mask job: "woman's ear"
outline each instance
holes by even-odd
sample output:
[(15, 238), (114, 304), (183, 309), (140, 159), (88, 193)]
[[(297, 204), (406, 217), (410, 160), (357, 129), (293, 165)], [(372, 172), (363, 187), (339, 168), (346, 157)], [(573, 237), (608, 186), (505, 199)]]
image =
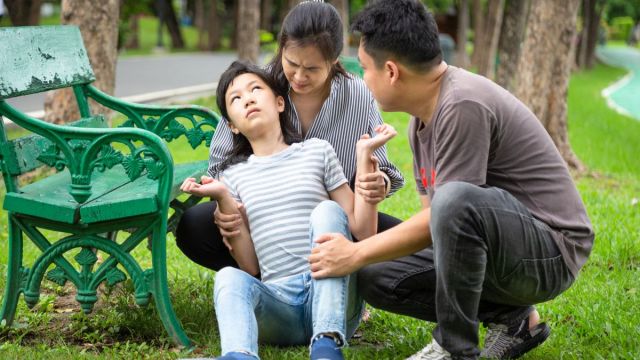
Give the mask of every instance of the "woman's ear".
[(281, 96), (277, 96), (276, 99), (276, 103), (278, 112), (280, 113), (284, 111), (285, 107), (285, 101), (283, 97)]

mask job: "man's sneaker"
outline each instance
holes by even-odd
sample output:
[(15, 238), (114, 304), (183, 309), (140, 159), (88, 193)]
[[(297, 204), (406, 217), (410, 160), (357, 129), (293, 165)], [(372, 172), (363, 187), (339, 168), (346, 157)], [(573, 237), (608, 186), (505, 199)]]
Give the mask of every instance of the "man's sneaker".
[(314, 340), (310, 348), (310, 360), (344, 360), (342, 352), (335, 340), (331, 337), (327, 336), (320, 336)]
[(489, 323), (488, 326), (484, 348), (480, 354), (481, 358), (498, 359), (516, 359), (539, 345), (549, 337), (551, 331), (549, 326), (545, 323), (540, 323), (529, 331), (529, 321), (528, 317), (519, 324), (515, 325), (510, 328), (505, 325)]
[(429, 360), (452, 359), (451, 354), (443, 348), (437, 343), (434, 338), (431, 343), (427, 345), (427, 346), (417, 353), (406, 359), (407, 360)]

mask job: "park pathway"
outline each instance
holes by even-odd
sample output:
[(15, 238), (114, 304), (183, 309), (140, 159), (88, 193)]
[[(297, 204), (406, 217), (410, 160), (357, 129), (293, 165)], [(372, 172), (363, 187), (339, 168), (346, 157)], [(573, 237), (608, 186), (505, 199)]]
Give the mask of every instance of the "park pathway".
[(628, 47), (600, 47), (597, 51), (598, 58), (609, 65), (628, 69), (629, 73), (623, 78), (602, 91), (603, 95), (607, 99), (609, 106), (613, 108), (617, 111), (640, 121), (640, 50)]

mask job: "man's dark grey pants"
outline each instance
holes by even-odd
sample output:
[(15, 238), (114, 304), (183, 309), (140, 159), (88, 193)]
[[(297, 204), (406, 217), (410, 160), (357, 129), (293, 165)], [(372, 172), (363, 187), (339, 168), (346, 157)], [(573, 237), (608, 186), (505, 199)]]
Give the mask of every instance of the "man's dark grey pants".
[(574, 280), (559, 251), (554, 239), (559, 234), (544, 223), (533, 217), (526, 207), (506, 191), (496, 188), (485, 188), (461, 182), (451, 182), (438, 188), (431, 205), (431, 231), (433, 246), (412, 255), (395, 260), (371, 265), (359, 271), (360, 292), (368, 303), (377, 308), (438, 323), (432, 337), (456, 358), (477, 358), (479, 354), (478, 343), (478, 322), (512, 325), (521, 321), (532, 311), (532, 305), (552, 299), (568, 288)]

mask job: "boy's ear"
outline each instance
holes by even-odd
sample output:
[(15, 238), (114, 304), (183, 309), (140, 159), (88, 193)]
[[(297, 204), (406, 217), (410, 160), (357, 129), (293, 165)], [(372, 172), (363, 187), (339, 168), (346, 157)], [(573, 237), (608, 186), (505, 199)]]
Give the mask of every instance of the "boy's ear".
[(395, 61), (389, 60), (387, 60), (384, 64), (384, 72), (390, 84), (390, 85), (394, 85), (399, 79), (400, 75), (400, 70), (398, 65)]
[(277, 102), (277, 109), (279, 113), (283, 112), (285, 108), (285, 101), (283, 97), (281, 96), (277, 96), (276, 100)]
[(228, 124), (229, 127), (232, 132), (232, 133), (236, 134), (236, 135), (240, 133), (239, 129), (235, 127), (232, 121), (229, 121)]

